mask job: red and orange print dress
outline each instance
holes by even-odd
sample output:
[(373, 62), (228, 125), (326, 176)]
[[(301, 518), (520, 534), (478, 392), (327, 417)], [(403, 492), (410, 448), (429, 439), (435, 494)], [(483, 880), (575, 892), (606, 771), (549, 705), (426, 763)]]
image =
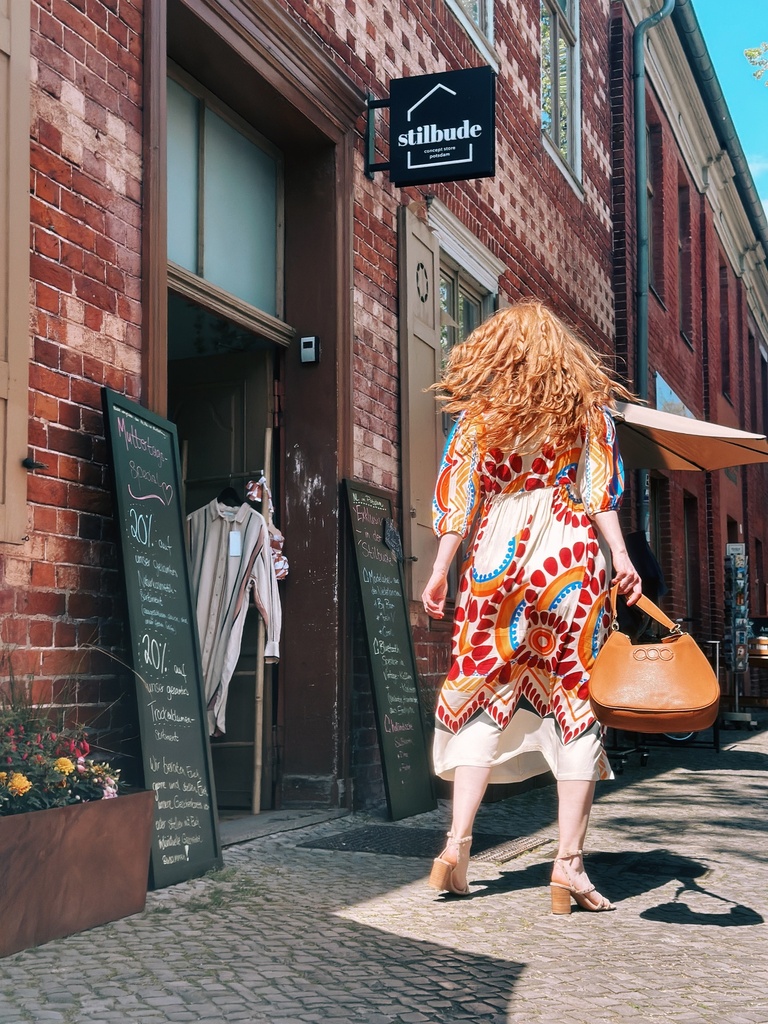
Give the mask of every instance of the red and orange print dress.
[(437, 536), (452, 532), (466, 537), (476, 519), (468, 557), (462, 569), (454, 616), (453, 664), (438, 697), (433, 755), (436, 774), (450, 780), (459, 764), (491, 767), (491, 783), (518, 781), (551, 769), (557, 779), (609, 779), (612, 773), (588, 699), (589, 671), (609, 629), (607, 598), (610, 571), (590, 515), (619, 507), (623, 489), (623, 470), (612, 416), (605, 410), (592, 416), (585, 436), (566, 452), (546, 446), (534, 454), (507, 454), (485, 446), (482, 424), (459, 418), (448, 439), (437, 482), (432, 519)]

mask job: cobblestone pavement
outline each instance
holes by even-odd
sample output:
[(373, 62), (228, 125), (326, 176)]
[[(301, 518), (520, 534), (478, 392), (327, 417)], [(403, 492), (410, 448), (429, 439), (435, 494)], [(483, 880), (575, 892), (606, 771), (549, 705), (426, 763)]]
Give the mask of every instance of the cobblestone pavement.
[[(554, 791), (551, 786), (481, 808), (475, 831), (538, 839), (540, 845), (504, 862), (477, 858), (471, 863), (472, 898), (444, 898), (424, 885), (428, 859), (308, 848), (303, 844), (376, 822), (358, 815), (315, 824), (227, 848), (223, 871), (149, 895), (144, 914), (0, 960), (0, 1024), (55, 1021), (77, 1024), (193, 1022), (275, 1024), (322, 1021), (326, 1024), (438, 1024), (464, 1021), (493, 1024), (587, 1024), (652, 1021), (730, 1024), (768, 1023), (768, 846), (768, 733), (727, 732), (719, 755), (710, 747), (652, 747), (647, 767), (631, 756), (623, 775), (600, 787), (589, 838), (588, 867), (595, 882), (619, 904), (616, 913), (551, 916), (546, 881), (554, 844)], [(449, 808), (402, 823), (415, 828), (444, 828)]]

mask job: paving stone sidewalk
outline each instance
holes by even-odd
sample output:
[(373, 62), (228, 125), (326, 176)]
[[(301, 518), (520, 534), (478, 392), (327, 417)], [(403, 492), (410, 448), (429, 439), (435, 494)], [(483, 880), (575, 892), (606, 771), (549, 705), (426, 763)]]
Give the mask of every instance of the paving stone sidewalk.
[[(619, 904), (616, 913), (551, 916), (546, 882), (554, 844), (555, 795), (552, 786), (481, 808), (475, 832), (529, 839), (539, 845), (503, 862), (481, 855), (470, 864), (471, 899), (438, 896), (424, 884), (429, 859), (313, 848), (304, 844), (383, 822), (357, 815), (303, 827), (227, 848), (223, 871), (149, 895), (144, 914), (0, 960), (0, 1024), (32, 1022), (169, 1024), (173, 1022), (279, 1024), (450, 1024), (590, 1024), (655, 1021), (700, 1024), (766, 1024), (768, 1020), (768, 846), (768, 733), (722, 733), (723, 748), (653, 746), (646, 767), (632, 756), (623, 775), (600, 787), (589, 838), (588, 868), (597, 884)], [(449, 807), (399, 824), (414, 828), (445, 828)]]

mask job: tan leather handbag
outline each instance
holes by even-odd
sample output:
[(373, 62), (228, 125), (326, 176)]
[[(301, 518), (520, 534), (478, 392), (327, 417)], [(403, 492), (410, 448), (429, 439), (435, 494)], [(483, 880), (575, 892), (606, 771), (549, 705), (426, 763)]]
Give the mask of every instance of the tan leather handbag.
[(649, 599), (641, 597), (636, 606), (671, 631), (657, 642), (633, 644), (628, 636), (619, 631), (616, 615), (617, 587), (611, 590), (612, 630), (599, 653), (592, 669), (589, 685), (590, 699), (595, 716), (601, 724), (626, 731), (641, 733), (660, 733), (704, 730), (711, 726), (718, 716), (720, 690), (718, 681), (707, 658), (690, 635), (684, 632)]

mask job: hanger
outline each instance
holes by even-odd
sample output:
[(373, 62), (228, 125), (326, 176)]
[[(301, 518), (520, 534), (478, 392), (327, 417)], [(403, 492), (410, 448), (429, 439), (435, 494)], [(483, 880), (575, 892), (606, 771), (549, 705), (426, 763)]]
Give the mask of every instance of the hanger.
[(243, 503), (243, 501), (236, 490), (231, 486), (227, 486), (218, 494), (217, 501), (220, 503), (232, 507), (240, 507)]

